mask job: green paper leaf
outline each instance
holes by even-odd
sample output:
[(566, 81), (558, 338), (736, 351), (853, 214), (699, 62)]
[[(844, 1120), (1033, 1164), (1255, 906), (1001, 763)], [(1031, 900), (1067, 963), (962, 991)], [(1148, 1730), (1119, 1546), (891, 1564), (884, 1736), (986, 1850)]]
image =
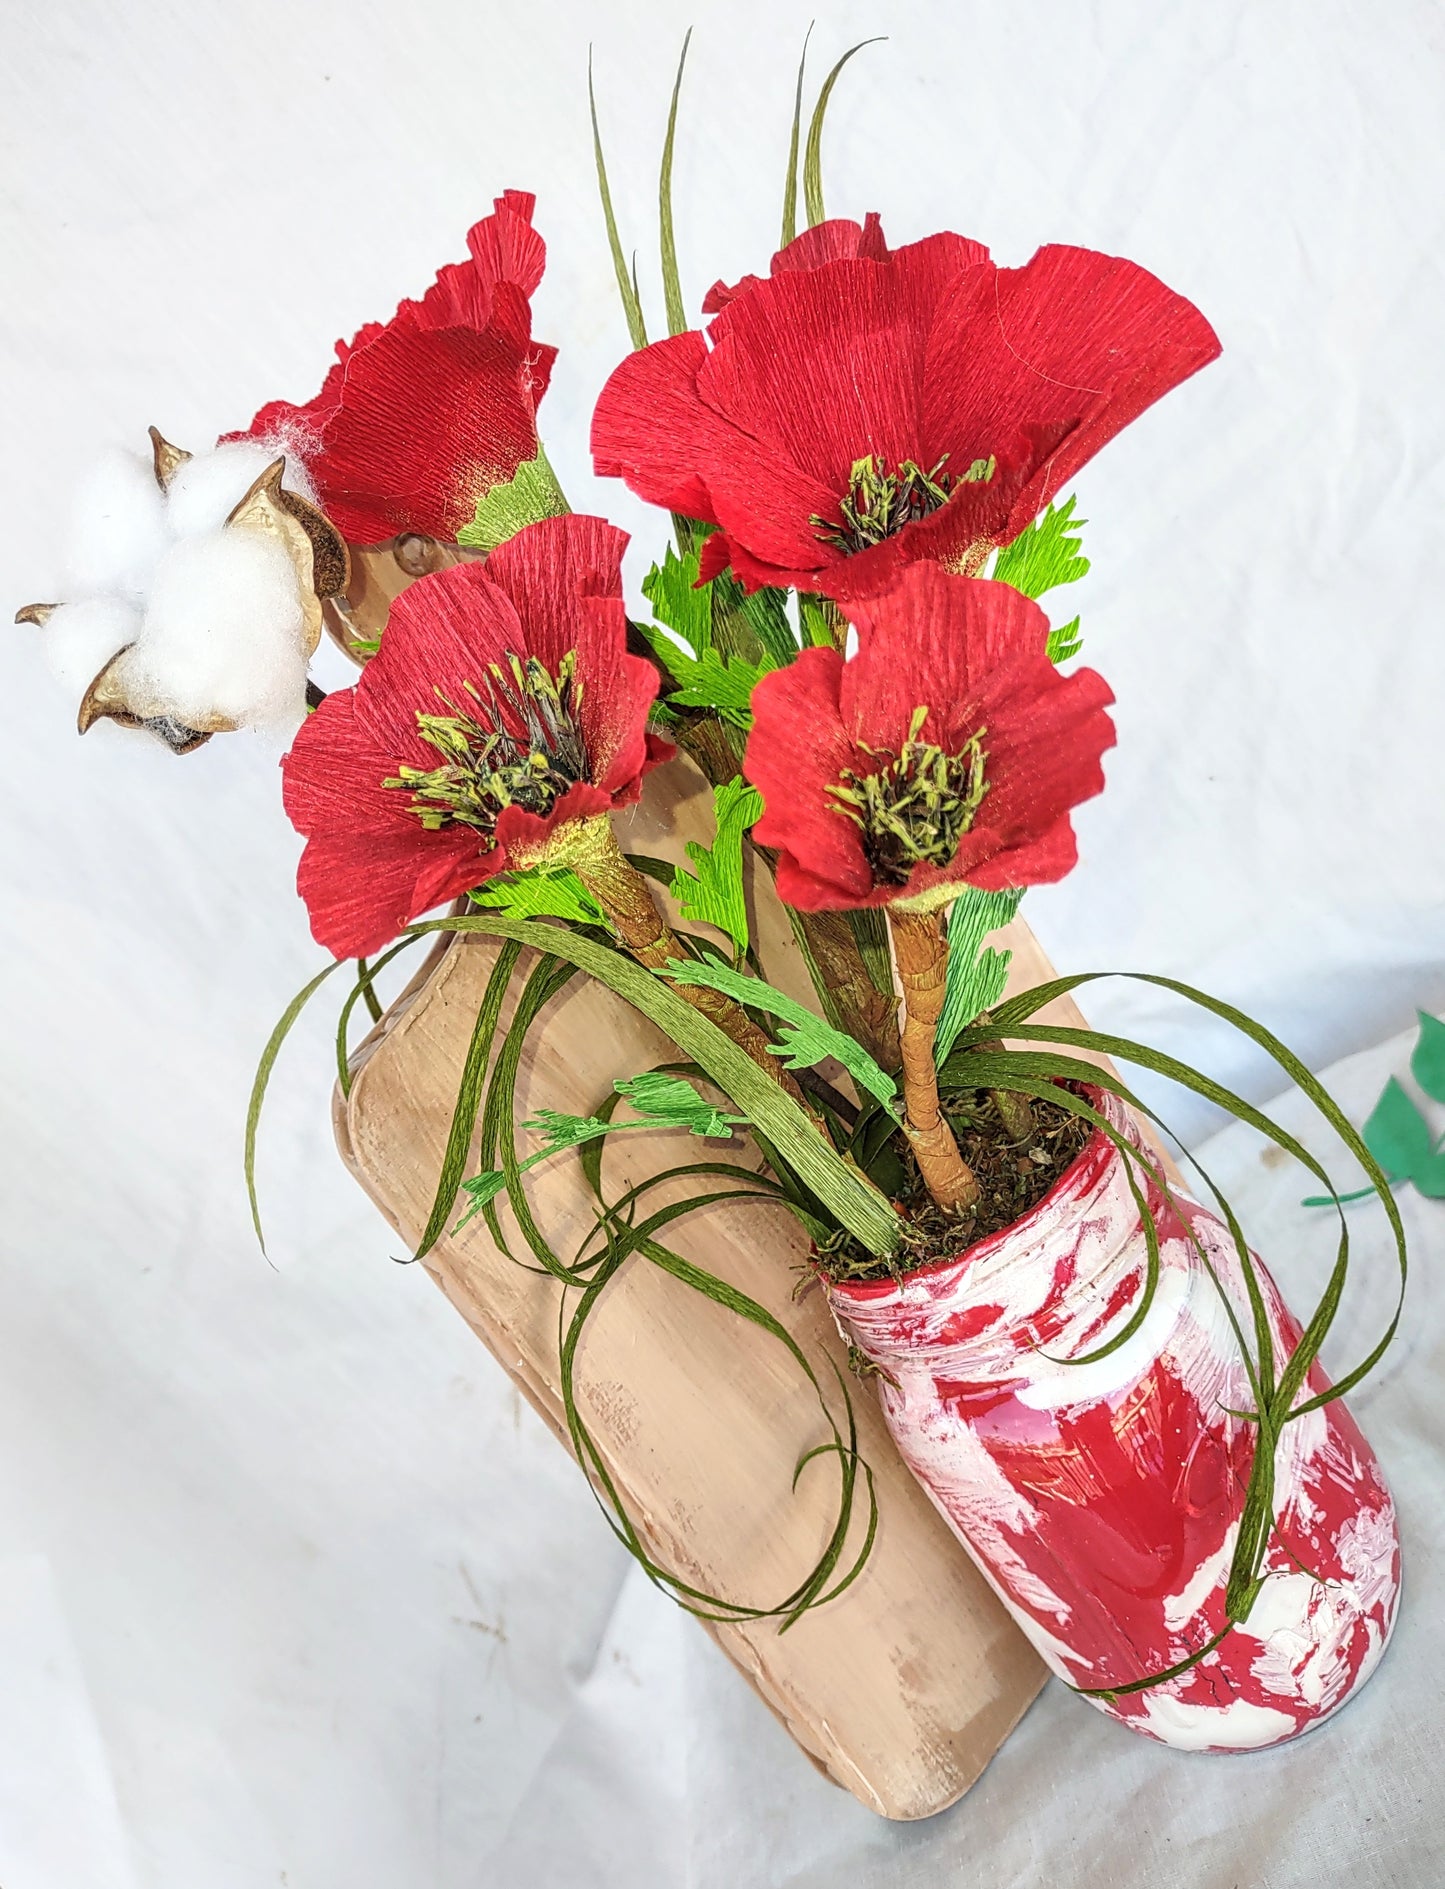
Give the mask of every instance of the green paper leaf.
[(966, 886), (949, 911), (947, 931), (948, 951), (944, 1005), (936, 1027), (934, 1043), (935, 1062), (942, 1067), (959, 1033), (1002, 997), (1012, 953), (984, 947), (982, 940), (1014, 918), (1023, 895), (1021, 889), (986, 891)]
[[(682, 558), (668, 545), (661, 565), (654, 564), (642, 581), (641, 588), (659, 622), (680, 636), (695, 657), (702, 656), (712, 645), (711, 599), (707, 589), (697, 589), (698, 557), (696, 550)], [(659, 652), (665, 654), (676, 646), (665, 640)], [(642, 630), (651, 638), (650, 626), (641, 625)]]
[(602, 913), (571, 869), (552, 872), (530, 869), (497, 876), (468, 894), (472, 903), (483, 908), (500, 911), (521, 919), (553, 917), (584, 925), (599, 925), (604, 922)]
[(680, 685), (667, 699), (678, 706), (713, 710), (723, 719), (745, 729), (751, 727), (750, 695), (762, 676), (777, 666), (769, 660), (757, 664), (735, 657), (725, 658), (709, 648), (700, 660), (669, 654), (665, 657)]
[(1080, 652), (1083, 640), (1079, 630), (1080, 619), (1077, 614), (1070, 622), (1059, 627), (1050, 629), (1047, 640), (1046, 650), (1049, 660), (1056, 664), (1068, 660)]
[(1034, 600), (1056, 587), (1077, 581), (1086, 575), (1091, 565), (1081, 552), (1079, 534), (1086, 520), (1073, 518), (1075, 498), (1072, 494), (1061, 506), (1050, 504), (1043, 515), (998, 552), (993, 572), (994, 579), (1008, 583)]
[(492, 486), (478, 502), (474, 520), (459, 531), (457, 541), (463, 547), (489, 553), (527, 526), (547, 518), (565, 515), (569, 508), (539, 441), (536, 457), (519, 465), (511, 482)]
[(686, 850), (696, 872), (677, 868), (670, 889), (685, 917), (695, 922), (712, 925), (728, 934), (740, 955), (746, 951), (750, 937), (743, 882), (742, 836), (762, 813), (762, 800), (756, 789), (738, 777), (714, 788), (715, 838), (711, 849), (696, 841), (687, 841)]
[(663, 974), (678, 983), (714, 989), (745, 1005), (784, 1020), (774, 1052), (788, 1069), (811, 1067), (830, 1057), (845, 1067), (861, 1089), (874, 1096), (898, 1121), (896, 1083), (854, 1039), (831, 1027), (800, 1003), (759, 978), (713, 964), (673, 961)]
[(1419, 1011), (1420, 1034), (1411, 1059), (1411, 1073), (1423, 1092), (1434, 1100), (1445, 1102), (1445, 1023), (1427, 1012)]
[(1429, 1198), (1445, 1198), (1445, 1153), (1437, 1148), (1428, 1124), (1396, 1078), (1391, 1077), (1360, 1134), (1378, 1163), (1393, 1180), (1409, 1180), (1421, 1194)]

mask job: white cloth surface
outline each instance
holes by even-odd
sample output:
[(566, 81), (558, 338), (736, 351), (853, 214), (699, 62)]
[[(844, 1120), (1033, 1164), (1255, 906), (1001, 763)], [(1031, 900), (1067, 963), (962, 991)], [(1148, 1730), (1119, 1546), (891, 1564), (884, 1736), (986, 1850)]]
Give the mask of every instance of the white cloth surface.
[[(584, 70), (591, 38), (618, 209), (659, 329), (654, 252), (656, 154), (680, 31), (696, 23), (675, 177), (686, 294), (764, 265), (775, 239), (796, 49), (815, 10), (815, 66), (880, 30), (839, 84), (825, 150), (830, 210), (880, 210), (894, 242), (954, 226), (1016, 263), (1050, 239), (1130, 254), (1201, 305), (1226, 354), (1105, 450), (1077, 485), (1094, 572), (1066, 598), (1120, 700), (1107, 794), (1080, 815), (1081, 868), (1026, 909), (1061, 969), (1122, 965), (1183, 975), (1260, 1015), (1317, 1067), (1405, 1028), (1415, 1004), (1445, 1005), (1445, 807), (1437, 777), (1445, 643), (1435, 625), (1444, 461), (1445, 26), (1430, 0), (1256, 0), (813, 7), (786, 1), (481, 4), (9, 0), (0, 88), (5, 610), (54, 594), (68, 484), (97, 443), (206, 442), (272, 397), (313, 394), (335, 339), (422, 288), (503, 186), (534, 188), (550, 258), (534, 329), (564, 348), (541, 420), (568, 495), (634, 529), (633, 592), (666, 522), (588, 472), (586, 419), (625, 338), (592, 185)], [(0, 1880), (7, 1889), (461, 1889), (465, 1886), (1152, 1885), (1429, 1889), (1440, 1880), (1440, 1212), (1407, 1196), (1418, 1260), (1405, 1344), (1357, 1403), (1402, 1500), (1408, 1562), (1404, 1621), (1380, 1677), (1329, 1731), (1281, 1754), (1224, 1761), (1173, 1756), (1131, 1738), (1052, 1686), (963, 1805), (923, 1826), (885, 1827), (815, 1775), (696, 1627), (627, 1570), (574, 1469), (426, 1281), (388, 1263), (396, 1248), (331, 1151), (325, 1018), (299, 1030), (269, 1106), (261, 1163), (275, 1271), (254, 1250), (239, 1172), (240, 1120), (259, 1045), (318, 960), (290, 885), (298, 845), (280, 811), (273, 753), (237, 736), (181, 760), (106, 727), (77, 742), (25, 629), (0, 642), (8, 813), (0, 824), (0, 1173), (0, 1768)], [(1090, 1014), (1192, 1058), (1259, 1099), (1276, 1086), (1258, 1055), (1143, 986), (1088, 991)], [(1265, 1168), (1232, 1134), (1217, 1153), (1266, 1254), (1294, 1287), (1299, 1176)], [(1357, 1118), (1406, 1054), (1400, 1038), (1340, 1072)], [(1346, 1319), (1352, 1353), (1380, 1312), (1377, 1298)], [(1215, 1124), (1188, 1105), (1168, 1112), (1195, 1139)]]

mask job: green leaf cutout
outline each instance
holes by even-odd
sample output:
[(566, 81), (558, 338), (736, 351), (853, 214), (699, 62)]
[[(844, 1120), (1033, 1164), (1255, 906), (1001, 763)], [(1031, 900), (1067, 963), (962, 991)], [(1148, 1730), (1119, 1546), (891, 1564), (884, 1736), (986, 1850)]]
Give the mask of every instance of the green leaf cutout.
[[(1086, 520), (1073, 518), (1075, 498), (1072, 494), (1061, 506), (1050, 504), (1042, 516), (999, 552), (993, 571), (994, 579), (1007, 583), (1034, 600), (1053, 588), (1083, 579), (1090, 567), (1089, 560), (1081, 554), (1079, 533)], [(1077, 623), (1066, 627), (1075, 631)]]
[(596, 925), (603, 923), (603, 915), (575, 874), (570, 869), (547, 873), (533, 869), (496, 876), (469, 894), (472, 904), (523, 919), (554, 917), (581, 924)]
[(1411, 1060), (1411, 1073), (1423, 1092), (1434, 1100), (1445, 1102), (1445, 1024), (1428, 1012), (1418, 1011), (1420, 1032)]
[(1002, 997), (1012, 953), (983, 946), (984, 939), (1014, 918), (1023, 895), (1021, 889), (989, 891), (967, 886), (948, 911), (948, 954), (944, 1003), (934, 1035), (935, 1062), (942, 1067), (959, 1033)]
[(463, 547), (489, 553), (527, 526), (547, 518), (567, 514), (569, 507), (539, 441), (536, 457), (519, 465), (511, 482), (492, 486), (478, 502), (474, 520), (459, 531), (457, 541)]
[(688, 841), (685, 849), (696, 871), (677, 868), (670, 889), (685, 917), (695, 922), (712, 925), (728, 934), (739, 955), (745, 953), (750, 939), (743, 881), (742, 835), (762, 813), (762, 800), (756, 789), (737, 777), (713, 789), (715, 824), (715, 838), (711, 849), (696, 841)]
[(825, 1023), (805, 1006), (759, 978), (710, 963), (684, 963), (675, 959), (663, 974), (677, 983), (714, 989), (745, 1005), (784, 1020), (774, 1052), (783, 1058), (783, 1066), (790, 1069), (812, 1067), (830, 1057), (846, 1068), (860, 1088), (875, 1097), (897, 1121), (897, 1084), (855, 1040)]
[(785, 179), (780, 247), (786, 247), (796, 238), (799, 155), (803, 89), (808, 45), (813, 27), (810, 22), (804, 41), (797, 74), (788, 163)]
[[(585, 1117), (542, 1108), (522, 1124), (525, 1130), (544, 1136), (545, 1146), (518, 1162), (518, 1171), (526, 1171), (554, 1153), (594, 1141), (608, 1134), (630, 1129), (683, 1128), (697, 1137), (731, 1139), (734, 1126), (747, 1126), (746, 1116), (725, 1114), (686, 1081), (656, 1071), (617, 1081), (614, 1089), (640, 1112), (635, 1117), (619, 1120), (598, 1116)], [(452, 1231), (458, 1232), (497, 1198), (506, 1185), (506, 1172), (500, 1169), (487, 1171), (461, 1184), (472, 1203)]]
[(1046, 651), (1049, 660), (1056, 664), (1068, 660), (1080, 652), (1083, 640), (1079, 630), (1080, 619), (1077, 614), (1069, 623), (1049, 630)]
[[(769, 600), (776, 592), (745, 599), (739, 587), (726, 578), (697, 589), (700, 543), (682, 557), (668, 546), (662, 564), (653, 566), (641, 585), (658, 621), (675, 635), (644, 622), (637, 627), (679, 685), (667, 700), (678, 706), (713, 710), (724, 719), (744, 729), (751, 725), (749, 704), (753, 687), (764, 673), (779, 665), (770, 646), (786, 647), (788, 660), (798, 652), (780, 605)], [(719, 583), (730, 587), (725, 599), (728, 613), (745, 630), (758, 658), (722, 653), (714, 643), (714, 611)]]

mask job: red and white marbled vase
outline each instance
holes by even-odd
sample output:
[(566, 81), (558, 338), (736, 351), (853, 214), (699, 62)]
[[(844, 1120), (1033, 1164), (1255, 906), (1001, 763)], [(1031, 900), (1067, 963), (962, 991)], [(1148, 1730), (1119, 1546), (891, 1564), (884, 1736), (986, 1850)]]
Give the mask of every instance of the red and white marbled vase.
[[(1238, 1345), (1217, 1289), (1162, 1195), (1149, 1189), (1162, 1249), (1157, 1295), (1142, 1328), (1111, 1356), (1075, 1367), (1059, 1360), (1092, 1352), (1125, 1322), (1143, 1286), (1147, 1253), (1142, 1225), (1118, 1149), (1100, 1132), (1026, 1218), (961, 1255), (893, 1282), (828, 1287), (839, 1328), (878, 1366), (882, 1409), (901, 1454), (1052, 1670), (1076, 1687), (1122, 1686), (1179, 1663), (1223, 1627), (1226, 1579), (1254, 1445), (1254, 1425), (1232, 1414), (1253, 1403)], [(1203, 1662), (1171, 1681), (1097, 1705), (1123, 1723), (1181, 1750), (1241, 1751), (1293, 1739), (1342, 1707), (1378, 1664), (1395, 1620), (1401, 1566), (1394, 1506), (1376, 1458), (1340, 1400), (1286, 1425), (1277, 1460), (1275, 1529), (1265, 1564), (1268, 1577), (1249, 1614)], [(1237, 1254), (1221, 1221), (1191, 1200), (1181, 1203), (1247, 1331), (1252, 1331)], [(1276, 1349), (1287, 1355), (1300, 1329), (1261, 1265)], [(1128, 1116), (1116, 1099), (1095, 1091), (1090, 1099), (1132, 1135)], [(1328, 1387), (1316, 1370), (1310, 1392)]]

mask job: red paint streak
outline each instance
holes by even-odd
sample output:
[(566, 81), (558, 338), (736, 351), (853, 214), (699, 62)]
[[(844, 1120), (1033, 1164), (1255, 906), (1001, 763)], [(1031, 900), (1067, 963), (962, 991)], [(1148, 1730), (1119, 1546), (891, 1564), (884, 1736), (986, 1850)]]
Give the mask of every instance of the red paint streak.
[[(1063, 1358), (1085, 1356), (1136, 1299), (1143, 1280), (1144, 1233), (1116, 1151), (1101, 1133), (1028, 1219), (948, 1263), (881, 1288), (833, 1288), (832, 1304), (858, 1344), (889, 1374), (880, 1395), (899, 1448), (977, 1560), (983, 1562), (1052, 1661), (1078, 1686), (1125, 1685), (1180, 1662), (1223, 1627), (1227, 1564), (1252, 1460), (1256, 1427), (1228, 1412), (1252, 1407), (1246, 1372), (1184, 1223), (1153, 1186), (1165, 1307), (1153, 1353), (1082, 1366), (1072, 1402)], [(1340, 1401), (1290, 1427), (1277, 1467), (1276, 1523), (1265, 1565), (1269, 1577), (1254, 1613), (1197, 1666), (1162, 1687), (1097, 1704), (1128, 1725), (1190, 1748), (1248, 1748), (1294, 1736), (1334, 1710), (1371, 1671), (1391, 1627), (1398, 1592), (1399, 1556), (1393, 1511), (1376, 1459)], [(1238, 1305), (1244, 1303), (1238, 1256), (1225, 1228), (1192, 1201), (1182, 1211)], [(1287, 1353), (1300, 1332), (1268, 1274), (1255, 1262), (1279, 1354)], [(1128, 1121), (1113, 1098), (1093, 1097), (1121, 1127)], [(1327, 1387), (1316, 1367), (1310, 1393)]]

